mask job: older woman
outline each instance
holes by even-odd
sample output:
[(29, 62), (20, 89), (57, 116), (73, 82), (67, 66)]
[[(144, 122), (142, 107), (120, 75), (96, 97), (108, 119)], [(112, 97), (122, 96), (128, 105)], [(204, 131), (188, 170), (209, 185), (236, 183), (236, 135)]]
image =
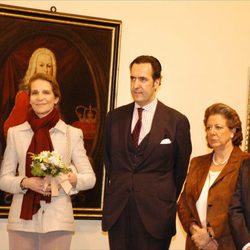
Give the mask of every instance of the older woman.
[(228, 207), (230, 199), (235, 188), (240, 166), (243, 160), (250, 156), (246, 153), (242, 152), (239, 147), (242, 141), (242, 133), (241, 122), (237, 113), (230, 107), (221, 103), (216, 103), (207, 108), (205, 112), (204, 123), (206, 131), (206, 138), (209, 147), (213, 149), (212, 153), (193, 158), (190, 164), (189, 172), (184, 189), (180, 197), (178, 204), (178, 214), (183, 227), (187, 234), (186, 243), (186, 249), (210, 249), (231, 250), (236, 249), (232, 237), (229, 227), (228, 218)]
[(7, 141), (7, 145), (2, 163), (0, 175), (0, 189), (14, 194), (9, 214), (8, 227), (10, 249), (18, 249), (22, 250), (41, 249), (70, 249), (71, 237), (74, 230), (74, 224), (73, 211), (70, 197), (60, 186), (58, 196), (51, 196), (51, 187), (46, 185), (45, 178), (34, 176), (31, 167), (32, 160), (31, 155), (38, 154), (43, 151), (57, 151), (61, 156), (63, 161), (69, 165), (72, 164), (78, 173), (70, 172), (65, 176), (73, 187), (72, 192), (89, 189), (93, 187), (95, 183), (95, 176), (85, 151), (83, 143), (83, 136), (81, 130), (72, 127), (64, 123), (59, 117), (59, 113), (56, 107), (61, 97), (59, 88), (56, 80), (47, 74), (40, 73), (35, 75), (30, 79), (28, 91), (31, 108), (28, 114), (27, 121), (17, 126), (11, 127), (8, 132)]

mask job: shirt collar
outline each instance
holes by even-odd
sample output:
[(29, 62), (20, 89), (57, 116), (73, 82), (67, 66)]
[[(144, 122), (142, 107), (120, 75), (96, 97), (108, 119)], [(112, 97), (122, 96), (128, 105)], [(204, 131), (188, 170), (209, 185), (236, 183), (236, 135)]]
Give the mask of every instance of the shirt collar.
[[(143, 110), (154, 113), (155, 112), (158, 101), (156, 97), (153, 101), (143, 107)], [(134, 109), (141, 108), (140, 105), (138, 105), (135, 101)]]

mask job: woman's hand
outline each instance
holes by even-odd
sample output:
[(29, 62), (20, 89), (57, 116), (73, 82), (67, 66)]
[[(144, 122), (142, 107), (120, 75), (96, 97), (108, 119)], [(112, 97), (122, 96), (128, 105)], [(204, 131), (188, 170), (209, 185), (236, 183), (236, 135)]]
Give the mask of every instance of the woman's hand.
[[(193, 228), (192, 233), (193, 231), (192, 235), (191, 239), (192, 239), (198, 249), (207, 249), (205, 248), (210, 242), (211, 238), (208, 234), (207, 230), (205, 228), (201, 228), (197, 225), (193, 225), (192, 228)], [(211, 250), (213, 250), (212, 248)]]
[(46, 180), (44, 178), (36, 177), (32, 177), (28, 178), (24, 178), (22, 182), (22, 186), (25, 188), (31, 189), (31, 190), (44, 195), (47, 196), (51, 194), (51, 186), (49, 185), (47, 185)]
[(71, 172), (72, 173), (68, 173), (68, 175), (67, 173), (68, 179), (71, 185), (75, 188), (77, 183), (77, 178), (76, 174)]
[(204, 247), (203, 246), (202, 250), (217, 250), (219, 245), (218, 245), (217, 241), (213, 238), (210, 238), (210, 240), (208, 244)]

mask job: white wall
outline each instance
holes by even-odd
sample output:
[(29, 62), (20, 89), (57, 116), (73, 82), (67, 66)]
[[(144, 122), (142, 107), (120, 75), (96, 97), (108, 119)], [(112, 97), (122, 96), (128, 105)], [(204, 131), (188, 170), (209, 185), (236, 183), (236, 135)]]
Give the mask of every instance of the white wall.
[[(47, 1), (0, 1), (2, 3), (45, 10), (49, 10), (52, 5), (56, 6), (59, 12), (123, 20), (120, 57), (119, 80), (117, 96), (117, 107), (130, 102), (128, 65), (137, 55), (148, 54), (156, 56), (161, 62), (163, 67), (163, 82), (158, 98), (166, 104), (175, 108), (186, 114), (190, 121), (193, 146), (193, 156), (206, 153), (207, 151), (202, 121), (205, 108), (215, 102), (223, 102), (235, 108), (240, 115), (244, 128), (246, 127), (248, 86), (249, 78), (250, 54), (250, 1), (244, 1), (132, 1)], [(77, 250), (108, 249), (107, 236), (102, 233), (100, 227), (100, 221), (84, 221), (76, 221), (77, 228), (72, 245), (72, 249)], [(171, 249), (176, 250), (184, 249), (184, 234), (178, 222), (178, 233), (172, 242)], [(2, 219), (0, 223), (0, 229), (1, 239), (0, 250), (7, 249), (8, 238), (5, 230), (6, 220)]]

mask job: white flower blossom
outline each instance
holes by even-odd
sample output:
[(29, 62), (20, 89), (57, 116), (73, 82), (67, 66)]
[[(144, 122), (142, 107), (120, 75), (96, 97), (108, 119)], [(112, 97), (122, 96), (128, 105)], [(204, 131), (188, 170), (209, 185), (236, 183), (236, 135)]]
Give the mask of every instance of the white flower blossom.
[(43, 171), (46, 171), (47, 169), (46, 165), (43, 163), (42, 162), (40, 166)]

